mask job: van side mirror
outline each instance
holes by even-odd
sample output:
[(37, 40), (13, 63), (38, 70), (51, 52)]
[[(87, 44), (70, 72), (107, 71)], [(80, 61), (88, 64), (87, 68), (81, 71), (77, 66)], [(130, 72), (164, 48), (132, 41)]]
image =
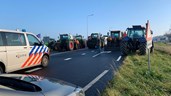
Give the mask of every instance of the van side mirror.
[(40, 45), (43, 45), (44, 43), (43, 39), (40, 43)]

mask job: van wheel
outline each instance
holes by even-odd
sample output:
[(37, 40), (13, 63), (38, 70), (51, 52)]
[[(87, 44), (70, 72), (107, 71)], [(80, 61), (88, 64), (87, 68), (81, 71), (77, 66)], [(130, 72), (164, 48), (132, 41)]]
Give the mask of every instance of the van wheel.
[(47, 55), (44, 55), (41, 62), (42, 67), (47, 67), (49, 62), (49, 59)]
[(0, 74), (3, 74), (4, 72), (2, 67), (0, 65)]

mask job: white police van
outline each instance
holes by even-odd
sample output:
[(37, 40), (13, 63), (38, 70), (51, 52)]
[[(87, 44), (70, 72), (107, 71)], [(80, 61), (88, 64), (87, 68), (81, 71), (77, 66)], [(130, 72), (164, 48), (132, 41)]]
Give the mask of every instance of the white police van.
[(45, 67), (48, 65), (49, 61), (49, 55), (50, 51), (48, 47), (43, 44), (42, 43), (34, 34), (27, 32), (18, 31), (8, 30), (4, 30), (0, 29), (0, 73), (6, 73), (10, 72), (15, 71), (26, 68), (40, 65), (44, 67)]

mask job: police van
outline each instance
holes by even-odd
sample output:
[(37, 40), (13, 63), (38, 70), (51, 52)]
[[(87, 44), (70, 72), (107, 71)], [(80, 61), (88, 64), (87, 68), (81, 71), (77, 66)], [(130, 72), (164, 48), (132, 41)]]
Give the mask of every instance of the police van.
[(0, 73), (6, 73), (23, 69), (30, 67), (41, 65), (42, 67), (46, 67), (48, 65), (49, 61), (49, 57), (50, 52), (49, 48), (42, 43), (39, 39), (38, 37), (33, 34), (28, 32), (24, 32), (17, 30), (18, 31), (8, 30), (4, 30), (0, 29)]

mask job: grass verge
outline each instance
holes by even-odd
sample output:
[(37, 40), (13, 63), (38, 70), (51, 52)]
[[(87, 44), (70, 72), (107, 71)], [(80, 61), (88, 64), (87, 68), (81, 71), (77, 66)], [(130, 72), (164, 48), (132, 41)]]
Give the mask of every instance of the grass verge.
[(159, 96), (163, 95), (166, 96), (171, 95), (171, 56), (170, 52), (168, 55), (168, 51), (171, 51), (167, 48), (171, 46), (165, 45), (154, 44), (156, 49), (156, 45), (163, 48), (157, 49), (154, 51), (155, 52), (151, 54), (151, 71), (149, 74), (148, 70), (147, 55), (145, 56), (140, 56), (136, 54), (132, 54), (126, 57), (123, 63), (123, 64), (112, 80), (109, 83), (107, 87), (101, 95), (104, 96), (148, 96)]

